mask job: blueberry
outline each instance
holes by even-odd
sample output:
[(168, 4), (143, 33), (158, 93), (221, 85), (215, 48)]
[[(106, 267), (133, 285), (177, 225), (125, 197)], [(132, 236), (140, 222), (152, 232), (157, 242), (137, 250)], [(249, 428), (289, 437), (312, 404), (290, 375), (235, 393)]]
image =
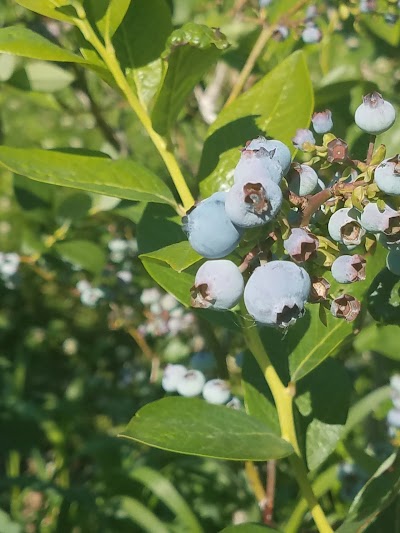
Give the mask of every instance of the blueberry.
[(233, 396), (230, 401), (225, 405), (228, 407), (237, 410), (241, 410), (242, 408), (242, 404), (239, 398)]
[(187, 370), (185, 366), (177, 364), (169, 364), (165, 367), (162, 379), (162, 388), (167, 392), (174, 392), (177, 390), (177, 386), (180, 379), (186, 374)]
[(283, 328), (293, 325), (299, 317), (304, 316), (304, 306), (310, 293), (311, 283), (309, 276), (304, 269), (288, 261), (272, 261), (255, 269), (247, 282), (244, 293), (244, 299), (248, 312), (258, 323)]
[(304, 43), (308, 44), (312, 44), (320, 42), (322, 38), (322, 33), (320, 29), (315, 25), (312, 23), (308, 23), (306, 27), (302, 32), (301, 36)]
[(224, 257), (233, 251), (236, 247), (240, 240), (243, 230), (235, 226), (231, 221), (225, 211), (225, 205), (226, 193), (222, 192), (217, 192), (194, 207), (183, 219), (183, 229), (187, 233), (189, 242), (194, 250), (206, 258), (213, 259)]
[(206, 382), (203, 389), (202, 394), (205, 400), (210, 403), (215, 404), (221, 405), (227, 403), (231, 396), (229, 384), (225, 381), (220, 379), (213, 379)]
[(202, 372), (195, 370), (189, 370), (179, 379), (176, 387), (176, 391), (181, 395), (187, 397), (193, 397), (199, 395), (202, 391), (206, 380)]
[(279, 25), (274, 31), (272, 35), (273, 39), (279, 42), (281, 42), (287, 39), (289, 35), (289, 29), (288, 27), (283, 25)]
[(331, 270), (333, 278), (340, 283), (350, 283), (365, 280), (366, 276), (365, 269), (366, 260), (360, 255), (356, 254), (357, 255), (343, 255), (338, 257), (333, 263), (331, 267)]
[(387, 422), (389, 426), (399, 429), (400, 427), (400, 410), (394, 408), (389, 411), (387, 415)]
[(330, 110), (326, 109), (325, 111), (319, 112), (315, 112), (312, 117), (312, 121), (313, 127), (315, 132), (319, 134), (324, 134), (330, 131), (333, 127), (332, 114)]
[(105, 297), (105, 293), (102, 289), (94, 287), (89, 287), (82, 292), (80, 296), (81, 303), (89, 307), (95, 307), (99, 300)]
[(291, 139), (294, 145), (297, 149), (303, 150), (304, 148), (304, 144), (307, 143), (312, 144), (310, 145), (315, 145), (316, 142), (312, 132), (308, 129), (298, 129), (297, 128), (295, 136)]
[(244, 284), (243, 278), (239, 269), (235, 264), (228, 260), (215, 260), (213, 261), (207, 261), (201, 266), (197, 272), (194, 285), (191, 290), (191, 303), (193, 307), (210, 308), (220, 310), (230, 309), (236, 305), (240, 299), (243, 292)]
[(400, 195), (400, 153), (391, 158), (386, 159), (379, 164), (375, 170), (374, 176), (375, 182), (379, 189), (387, 194), (392, 195)]
[(389, 271), (396, 275), (396, 276), (400, 276), (400, 250), (390, 250), (387, 255), (386, 260), (386, 265)]
[(361, 307), (360, 303), (354, 296), (347, 294), (343, 294), (332, 301), (330, 310), (331, 310), (332, 315), (338, 318), (342, 318), (349, 322), (354, 321), (357, 317), (360, 311)]
[(226, 213), (234, 224), (240, 227), (247, 228), (263, 225), (275, 218), (281, 207), (283, 198), (281, 188), (271, 180), (265, 179), (253, 179), (246, 182), (241, 182), (235, 183), (227, 194), (225, 205)]
[(370, 202), (365, 206), (360, 218), (361, 225), (368, 231), (375, 233), (382, 232), (388, 235), (395, 235), (400, 233), (400, 214), (395, 210), (385, 203), (384, 211), (380, 211), (376, 203)]
[(311, 258), (315, 257), (319, 244), (318, 239), (312, 234), (301, 228), (293, 228), (288, 238), (282, 242), (286, 251), (295, 262), (299, 263), (304, 262)]
[(252, 150), (256, 150), (260, 148), (265, 148), (269, 153), (275, 151), (272, 156), (272, 159), (277, 161), (280, 165), (283, 171), (283, 175), (286, 175), (290, 167), (291, 161), (291, 153), (289, 149), (285, 144), (278, 140), (274, 139), (267, 140), (265, 137), (260, 136), (256, 139), (254, 139), (246, 145), (246, 149)]
[(349, 250), (360, 244), (365, 233), (365, 229), (360, 225), (360, 212), (354, 208), (342, 208), (333, 213), (328, 224), (328, 231), (332, 239), (345, 245)]
[(279, 184), (283, 176), (283, 170), (278, 159), (274, 159), (275, 149), (268, 150), (262, 146), (256, 149), (249, 149), (247, 146), (243, 151), (242, 149), (241, 157), (234, 171), (234, 182), (245, 182), (254, 179), (262, 179), (267, 178)]
[(357, 109), (355, 113), (355, 122), (359, 128), (368, 133), (376, 135), (382, 133), (390, 128), (394, 123), (396, 116), (396, 112), (392, 104), (384, 100), (378, 92), (373, 92), (363, 97), (363, 102)]
[(287, 177), (288, 186), (289, 190), (293, 192), (298, 195), (303, 196), (313, 193), (318, 186), (318, 176), (314, 169), (308, 165), (304, 164), (300, 164), (296, 162), (297, 163), (293, 163), (292, 168), (289, 173)]
[(395, 374), (391, 376), (390, 381), (390, 386), (392, 390), (393, 391), (397, 394), (400, 394), (400, 374)]
[(193, 354), (190, 360), (190, 364), (191, 368), (202, 371), (206, 375), (216, 370), (216, 359), (214, 355), (210, 352), (205, 351), (201, 351)]
[(376, 10), (376, 0), (360, 0), (359, 4), (359, 8), (361, 13), (368, 13), (372, 12)]
[(6, 253), (0, 252), (0, 275), (4, 276), (4, 278), (8, 278), (14, 276), (18, 270), (20, 262), (20, 256), (16, 253)]

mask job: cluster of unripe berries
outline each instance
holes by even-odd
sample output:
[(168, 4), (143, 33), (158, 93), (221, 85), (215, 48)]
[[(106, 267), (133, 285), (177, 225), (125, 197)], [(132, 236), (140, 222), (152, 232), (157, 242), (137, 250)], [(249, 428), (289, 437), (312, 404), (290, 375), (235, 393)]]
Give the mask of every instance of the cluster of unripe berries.
[[(321, 238), (310, 231), (310, 226), (292, 227), (282, 240), (285, 253), (282, 259), (282, 249), (269, 254), (268, 261), (255, 268), (245, 284), (242, 272), (249, 266), (244, 261), (240, 267), (225, 257), (234, 251), (247, 229), (268, 225), (265, 234), (279, 239), (280, 221), (276, 217), (290, 221), (292, 215), (302, 215), (292, 208), (288, 214), (283, 206), (284, 194), (309, 201), (310, 197), (325, 189), (325, 184), (309, 164), (291, 163), (290, 149), (280, 141), (259, 137), (246, 143), (234, 172), (234, 184), (228, 192), (218, 192), (194, 206), (183, 219), (183, 227), (194, 250), (207, 259), (198, 270), (191, 292), (193, 306), (221, 310), (234, 308), (243, 296), (247, 310), (257, 323), (286, 329), (305, 313), (305, 302), (326, 302), (330, 283), (320, 275), (321, 262), (316, 261)], [(342, 285), (364, 280), (366, 261), (359, 249), (367, 232), (377, 235), (379, 241), (389, 249), (388, 267), (400, 276), (400, 213), (381, 198), (377, 202), (373, 199), (364, 205), (362, 211), (352, 207), (340, 207), (331, 214), (328, 206), (323, 206), (325, 214), (329, 216), (328, 233), (340, 255), (329, 263), (332, 278)], [(373, 135), (386, 130), (394, 123), (395, 109), (376, 92), (366, 96), (356, 112), (355, 119), (358, 126)], [(375, 183), (386, 195), (400, 195), (400, 155), (380, 162), (375, 171)], [(351, 294), (342, 294), (331, 300), (330, 311), (336, 317), (354, 321), (360, 310), (360, 302)], [(313, 115), (314, 133), (326, 134), (333, 126), (331, 112), (327, 110)], [(299, 149), (310, 151), (315, 147), (314, 134), (309, 130), (298, 130), (292, 142)], [(347, 156), (343, 141), (336, 139), (332, 161), (343, 162)], [(301, 225), (301, 218), (291, 226)], [(316, 221), (315, 232), (320, 232)]]
[(208, 352), (199, 352), (193, 355), (190, 362), (190, 369), (181, 364), (168, 364), (164, 370), (162, 380), (162, 388), (169, 393), (177, 393), (182, 396), (187, 397), (195, 397), (201, 394), (207, 402), (220, 405), (227, 404), (229, 407), (240, 408), (241, 404), (239, 399), (232, 396), (229, 382), (216, 378), (206, 380), (206, 378), (214, 368), (215, 364), (214, 356)]

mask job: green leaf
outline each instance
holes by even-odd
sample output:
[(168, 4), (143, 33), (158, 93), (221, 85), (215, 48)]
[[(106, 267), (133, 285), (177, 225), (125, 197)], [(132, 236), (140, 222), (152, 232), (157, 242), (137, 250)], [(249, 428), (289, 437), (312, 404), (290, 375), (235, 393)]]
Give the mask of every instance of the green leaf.
[(88, 63), (85, 59), (73, 53), (54, 44), (35, 32), (20, 26), (12, 26), (0, 29), (0, 52), (10, 53), (16, 55), (39, 60), (80, 63)]
[(400, 42), (400, 21), (398, 20), (394, 25), (390, 25), (386, 22), (381, 14), (377, 14), (373, 15), (368, 14), (361, 17), (362, 22), (368, 29), (368, 30), (387, 43), (394, 47), (398, 46)]
[(220, 531), (220, 533), (279, 533), (279, 530), (270, 528), (270, 527), (257, 524), (253, 523), (244, 523), (242, 524), (229, 526)]
[(122, 22), (130, 5), (131, 0), (84, 0), (83, 4), (87, 15), (92, 24), (95, 24), (102, 35), (105, 36), (106, 34), (108, 24), (109, 37), (112, 37)]
[(75, 240), (71, 241), (68, 241), (56, 243), (54, 246), (55, 250), (66, 260), (76, 266), (87, 270), (95, 274), (97, 274), (101, 272), (104, 266), (105, 260), (106, 259), (104, 250), (97, 245), (89, 241), (83, 240)]
[(334, 450), (343, 432), (349, 408), (351, 391), (351, 386), (347, 371), (340, 362), (332, 359), (327, 359), (311, 373), (297, 384), (296, 404), (305, 419), (303, 419), (306, 444), (306, 456), (309, 469), (313, 470), (319, 467)]
[(225, 36), (217, 29), (212, 29), (200, 24), (189, 22), (179, 29), (173, 32), (169, 38), (163, 57), (167, 62), (167, 71), (153, 110), (152, 116), (153, 126), (161, 135), (165, 135), (175, 123), (187, 97), (206, 72), (228, 46)]
[(146, 257), (156, 259), (169, 265), (174, 270), (180, 274), (185, 269), (203, 259), (198, 253), (193, 250), (188, 241), (183, 241), (168, 246), (153, 252), (141, 255), (140, 258)]
[(187, 240), (186, 236), (182, 230), (181, 219), (173, 209), (167, 205), (162, 205), (148, 204), (144, 211), (139, 224), (137, 234), (139, 253), (145, 254), (149, 252), (153, 252), (166, 246), (174, 244), (178, 242)]
[(70, 85), (74, 81), (75, 77), (73, 74), (65, 69), (53, 64), (40, 61), (34, 61), (27, 64), (24, 69), (26, 76), (26, 80), (29, 85), (28, 89), (34, 91), (49, 93), (64, 89)]
[(292, 453), (292, 448), (288, 442), (278, 437), (264, 424), (240, 411), (223, 406), (213, 405), (199, 399), (176, 397), (170, 397), (148, 404), (140, 409), (132, 419), (126, 429), (120, 436), (125, 438), (130, 439), (158, 448), (179, 453), (205, 457), (211, 457), (230, 460), (241, 460), (264, 461), (269, 459), (285, 457)]
[(400, 455), (393, 454), (382, 464), (355, 498), (348, 512), (346, 520), (337, 530), (338, 533), (362, 533), (375, 520), (379, 513), (383, 511), (398, 495), (400, 490)]
[(400, 352), (399, 348), (400, 344), (400, 327), (397, 325), (391, 325), (385, 326), (374, 323), (361, 330), (361, 331), (356, 337), (353, 344), (355, 350), (360, 353), (361, 352), (369, 350), (374, 351), (394, 360), (400, 360)]
[(70, 0), (59, 0), (56, 2), (49, 2), (49, 0), (15, 0), (18, 4), (34, 12), (49, 18), (51, 18), (62, 21), (67, 22), (73, 23), (73, 16), (76, 16), (76, 12), (71, 8), (71, 16), (65, 13), (70, 5)]
[(68, 220), (73, 221), (85, 217), (88, 213), (91, 208), (92, 204), (92, 199), (88, 194), (77, 192), (78, 193), (73, 192), (62, 199), (56, 210), (56, 216), (57, 216), (64, 220)]
[(386, 267), (374, 278), (368, 291), (368, 310), (374, 319), (378, 322), (385, 324), (400, 324), (400, 299), (399, 294), (400, 282), (400, 278), (391, 272)]
[(129, 497), (122, 497), (117, 499), (123, 512), (127, 514), (132, 521), (140, 526), (140, 529), (147, 533), (169, 533), (169, 530), (165, 524), (159, 519), (155, 513), (151, 511), (142, 503), (136, 499)]
[(223, 109), (209, 129), (202, 155), (199, 172), (200, 189), (203, 196), (208, 196), (229, 182), (240, 155), (237, 148), (242, 147), (248, 139), (254, 138), (262, 132), (266, 135), (280, 140), (293, 148), (291, 140), (298, 128), (308, 127), (314, 107), (313, 93), (312, 86), (305, 58), (302, 52), (298, 51), (291, 55), (277, 67), (267, 74), (250, 89), (237, 98), (233, 103)]
[(245, 351), (244, 362), (242, 370), (242, 384), (246, 409), (248, 414), (264, 423), (266, 423), (278, 434), (280, 434), (280, 427), (277, 413), (272, 396), (272, 395), (258, 364), (253, 356), (250, 352)]
[(120, 160), (114, 161), (106, 158), (77, 155), (56, 151), (49, 151), (37, 149), (23, 149), (0, 146), (0, 164), (14, 172), (40, 182), (67, 187), (133, 200), (170, 204), (174, 206), (175, 202), (171, 192), (162, 180), (145, 168), (131, 160)]
[(164, 476), (155, 470), (148, 467), (144, 466), (136, 469), (130, 474), (131, 478), (141, 483), (149, 489), (154, 494), (174, 513), (182, 528), (193, 533), (202, 533), (203, 530), (195, 515), (192, 511), (190, 507), (175, 488), (173, 484)]

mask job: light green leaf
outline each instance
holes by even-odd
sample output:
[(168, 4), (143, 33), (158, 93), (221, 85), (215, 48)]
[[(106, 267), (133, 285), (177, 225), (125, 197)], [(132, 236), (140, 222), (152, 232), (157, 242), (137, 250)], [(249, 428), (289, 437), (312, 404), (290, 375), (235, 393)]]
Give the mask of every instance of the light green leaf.
[(369, 15), (362, 15), (361, 18), (362, 22), (368, 29), (368, 30), (387, 43), (394, 47), (398, 46), (400, 42), (400, 23), (399, 19), (394, 25), (389, 25), (384, 19), (381, 14), (377, 14), (373, 15), (367, 14)]
[(243, 460), (261, 461), (289, 456), (292, 452), (292, 448), (288, 442), (278, 437), (264, 424), (240, 411), (223, 406), (213, 405), (199, 399), (176, 397), (170, 397), (148, 404), (140, 409), (130, 422), (127, 429), (119, 436), (130, 439), (158, 448), (184, 454), (223, 459), (245, 461)]
[(400, 360), (400, 352), (399, 348), (400, 344), (400, 326), (396, 325), (391, 325), (385, 326), (374, 323), (361, 330), (361, 331), (356, 337), (353, 344), (356, 351), (360, 353), (367, 350), (371, 350), (395, 360)]
[(145, 466), (134, 470), (130, 475), (131, 478), (141, 483), (149, 489), (154, 494), (173, 512), (183, 528), (192, 533), (202, 533), (203, 530), (195, 515), (192, 511), (190, 507), (182, 497), (171, 482), (164, 476), (155, 470)]
[(179, 273), (201, 260), (203, 257), (193, 250), (188, 241), (183, 241), (165, 247), (159, 250), (141, 255), (140, 258), (146, 257), (156, 259), (169, 265), (174, 270)]
[(167, 71), (153, 110), (152, 117), (153, 125), (160, 134), (165, 135), (175, 123), (180, 112), (189, 94), (214, 62), (228, 46), (225, 36), (219, 30), (211, 29), (206, 26), (189, 22), (179, 29), (173, 32), (169, 38), (163, 57), (167, 63)]
[(250, 89), (237, 98), (233, 103), (223, 109), (209, 129), (202, 155), (199, 172), (199, 179), (203, 180), (199, 186), (204, 197), (209, 195), (227, 184), (240, 155), (237, 148), (242, 147), (248, 139), (258, 136), (261, 132), (268, 136), (281, 140), (294, 150), (291, 140), (298, 128), (308, 127), (314, 107), (313, 92), (309, 73), (303, 52), (297, 51), (290, 56), (277, 67), (267, 74)]
[(106, 259), (104, 250), (90, 241), (80, 240), (75, 240), (71, 241), (68, 241), (56, 243), (54, 246), (55, 250), (66, 260), (76, 266), (84, 269), (96, 274), (100, 273), (104, 266), (105, 260)]
[(77, 14), (70, 5), (70, 0), (59, 0), (51, 2), (48, 0), (14, 0), (21, 6), (46, 17), (66, 22), (73, 23), (73, 18)]
[(393, 454), (384, 462), (357, 495), (354, 500), (347, 515), (345, 522), (337, 529), (337, 533), (361, 533), (366, 530), (369, 525), (374, 522), (379, 513), (383, 511), (398, 495), (400, 490), (400, 455)]
[(25, 71), (30, 88), (30, 90), (49, 93), (50, 92), (54, 92), (66, 88), (74, 81), (75, 77), (72, 73), (56, 65), (49, 63), (38, 61), (29, 62), (25, 67)]
[(96, 25), (102, 35), (105, 36), (106, 34), (108, 24), (109, 37), (112, 37), (122, 22), (132, 0), (84, 0), (83, 5), (89, 20)]
[(126, 199), (169, 204), (175, 206), (175, 201), (170, 191), (163, 181), (144, 167), (130, 160), (120, 160), (116, 161), (105, 158), (78, 155), (56, 151), (49, 151), (37, 149), (23, 149), (0, 146), (0, 164), (12, 171), (34, 180), (50, 184), (74, 188)]
[(165, 524), (152, 512), (142, 503), (136, 499), (129, 497), (118, 498), (122, 509), (133, 522), (140, 526), (140, 529), (147, 533), (169, 533), (169, 530)]
[(0, 52), (10, 53), (19, 56), (35, 59), (50, 61), (81, 63), (87, 63), (85, 59), (73, 53), (54, 44), (38, 34), (21, 26), (12, 26), (0, 29)]

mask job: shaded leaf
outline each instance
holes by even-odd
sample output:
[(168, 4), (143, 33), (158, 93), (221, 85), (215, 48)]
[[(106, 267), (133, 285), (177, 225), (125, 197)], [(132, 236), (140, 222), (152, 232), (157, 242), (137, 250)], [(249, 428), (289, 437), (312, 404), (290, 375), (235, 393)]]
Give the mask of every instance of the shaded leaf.
[(220, 531), (220, 533), (279, 533), (279, 530), (258, 524), (248, 523), (244, 523), (242, 524), (229, 526)]
[[(76, 16), (76, 12), (70, 6), (70, 0), (58, 0), (57, 5), (53, 5), (47, 0), (15, 0), (18, 4), (34, 12), (47, 17), (66, 22), (73, 23), (73, 17)], [(69, 8), (70, 13), (67, 14)]]
[(83, 4), (87, 15), (92, 24), (95, 24), (102, 35), (105, 36), (107, 28), (107, 18), (108, 20), (108, 26), (109, 36), (112, 37), (122, 22), (132, 0), (84, 0)]
[(106, 259), (104, 250), (97, 245), (89, 241), (81, 240), (74, 240), (72, 241), (68, 241), (56, 243), (54, 246), (55, 250), (66, 260), (70, 262), (75, 266), (82, 268), (96, 274), (100, 273), (103, 268)]
[(179, 29), (173, 32), (169, 38), (163, 57), (167, 63), (167, 70), (152, 113), (153, 126), (160, 134), (165, 135), (174, 124), (188, 96), (195, 86), (201, 79), (205, 73), (228, 45), (225, 37), (218, 29), (214, 30), (206, 26), (189, 22)]
[(213, 405), (199, 399), (176, 397), (170, 397), (148, 404), (139, 410), (130, 422), (127, 429), (119, 436), (130, 439), (158, 448), (179, 453), (207, 457), (212, 457), (221, 459), (263, 461), (274, 458), (284, 457), (292, 453), (292, 448), (290, 444), (277, 436), (264, 424), (240, 411), (223, 406)]
[(368, 291), (368, 310), (375, 320), (384, 324), (389, 324), (396, 325), (400, 324), (400, 278), (385, 268), (374, 278)]
[(140, 526), (141, 529), (147, 533), (169, 533), (169, 530), (165, 524), (158, 518), (156, 514), (148, 509), (145, 505), (135, 498), (127, 497), (122, 497), (118, 499), (120, 503), (123, 512), (125, 512), (134, 523)]
[(400, 327), (397, 325), (391, 325), (385, 326), (374, 323), (363, 329), (361, 331), (356, 337), (353, 344), (354, 348), (357, 352), (362, 352), (368, 350), (376, 351), (378, 353), (395, 360), (400, 360), (400, 352), (399, 348), (400, 344)]
[(186, 269), (192, 265), (203, 259), (198, 253), (193, 250), (188, 241), (183, 241), (168, 246), (156, 251), (145, 254), (140, 256), (141, 260), (144, 257), (156, 259), (165, 263), (177, 272), (179, 273)]
[(170, 204), (175, 205), (172, 194), (162, 180), (145, 168), (131, 160), (121, 160), (115, 161), (105, 158), (84, 156), (56, 151), (49, 151), (37, 149), (23, 149), (0, 146), (0, 164), (12, 171), (34, 180), (50, 184), (74, 188), (126, 199)]

